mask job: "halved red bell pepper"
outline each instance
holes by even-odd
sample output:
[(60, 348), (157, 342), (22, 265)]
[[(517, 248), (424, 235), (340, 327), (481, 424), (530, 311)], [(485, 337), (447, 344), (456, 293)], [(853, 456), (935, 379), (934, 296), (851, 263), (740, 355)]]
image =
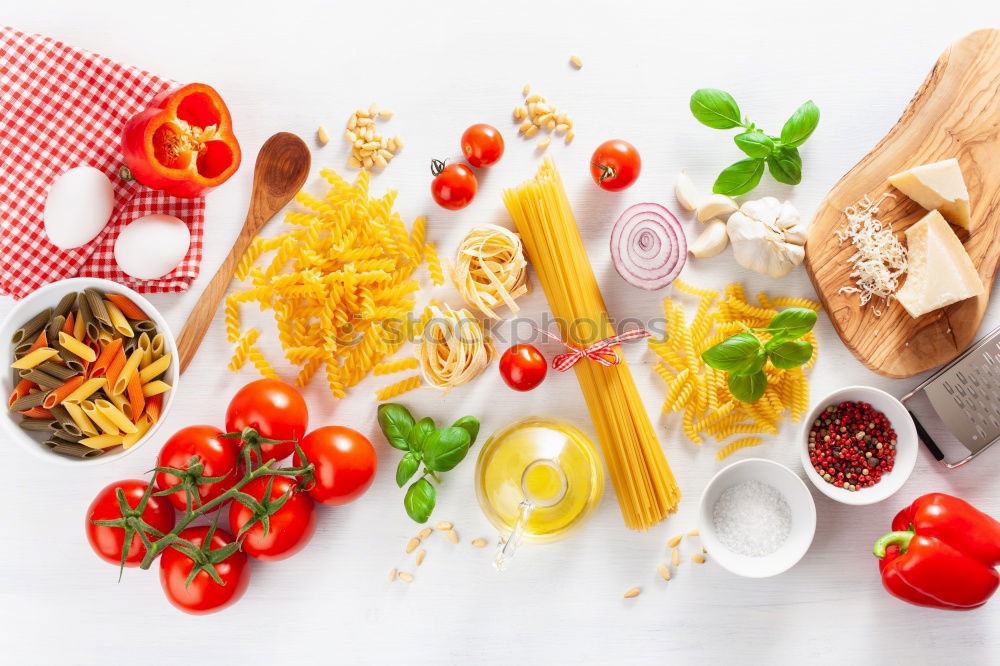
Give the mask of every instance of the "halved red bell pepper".
[(896, 515), (892, 523), (892, 531), (876, 541), (873, 551), (878, 558), (884, 587), (895, 596), (912, 604), (950, 610), (970, 610), (985, 604), (1000, 585), (1000, 574), (995, 570), (1000, 563), (1000, 522), (979, 511), (963, 500), (943, 493), (932, 493), (920, 497)]
[(196, 197), (223, 183), (238, 169), (241, 159), (239, 144), (232, 132), (230, 113), (218, 93), (209, 85), (194, 83), (156, 95), (147, 109), (133, 117), (126, 124), (123, 135), (123, 148), (126, 165), (136, 180), (146, 186), (179, 197)]

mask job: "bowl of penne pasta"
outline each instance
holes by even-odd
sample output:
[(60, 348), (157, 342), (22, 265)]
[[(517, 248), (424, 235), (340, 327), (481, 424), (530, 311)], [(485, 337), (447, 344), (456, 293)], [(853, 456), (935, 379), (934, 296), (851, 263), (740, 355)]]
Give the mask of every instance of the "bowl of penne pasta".
[(0, 349), (9, 371), (0, 374), (0, 392), (7, 397), (7, 414), (0, 420), (11, 442), (30, 453), (50, 461), (78, 465), (101, 464), (132, 452), (151, 437), (172, 403), (179, 377), (176, 342), (161, 314), (140, 294), (114, 282), (95, 278), (70, 278), (41, 287), (17, 304), (0, 327)]

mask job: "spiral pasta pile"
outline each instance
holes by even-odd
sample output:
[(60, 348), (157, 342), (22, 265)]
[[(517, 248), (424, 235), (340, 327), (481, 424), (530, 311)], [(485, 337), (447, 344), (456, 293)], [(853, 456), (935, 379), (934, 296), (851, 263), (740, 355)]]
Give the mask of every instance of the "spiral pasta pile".
[(454, 264), (451, 268), (451, 277), (455, 287), (467, 304), (493, 319), (501, 319), (494, 309), (505, 304), (513, 313), (519, 310), (514, 300), (527, 293), (527, 263), (520, 238), (513, 231), (494, 225), (482, 225), (472, 229), (460, 243)]
[[(258, 333), (240, 333), (239, 304), (255, 301), (262, 310), (273, 310), (279, 339), (288, 361), (300, 367), (295, 383), (303, 387), (321, 368), (333, 395), (340, 398), (385, 359), (395, 353), (407, 340), (408, 317), (415, 305), (413, 295), (421, 286), (412, 276), (433, 246), (425, 241), (425, 221), (419, 217), (408, 232), (399, 214), (393, 210), (396, 192), (390, 191), (378, 199), (368, 195), (369, 173), (363, 170), (352, 185), (330, 169), (320, 171), (330, 188), (321, 200), (302, 192), (295, 199), (310, 212), (289, 212), (284, 219), (294, 228), (275, 237), (256, 239), (238, 265), (238, 275), (250, 283), (249, 288), (228, 295), (225, 310), (227, 335), (237, 346), (230, 368), (237, 370), (248, 360), (266, 377), (277, 377), (276, 371), (255, 345)], [(437, 264), (431, 278), (441, 280)]]
[[(808, 409), (809, 387), (805, 370), (814, 367), (818, 349), (814, 332), (810, 331), (804, 339), (813, 345), (813, 355), (804, 366), (788, 370), (775, 368), (768, 362), (764, 369), (769, 384), (762, 398), (753, 404), (736, 400), (729, 391), (725, 372), (709, 367), (701, 358), (702, 352), (747, 327), (757, 328), (766, 326), (777, 312), (774, 306), (791, 305), (818, 310), (820, 304), (804, 299), (769, 298), (765, 292), (758, 296), (760, 307), (748, 303), (740, 284), (729, 284), (723, 293), (698, 287), (677, 280), (672, 284), (679, 290), (700, 299), (691, 323), (685, 323), (684, 308), (669, 298), (663, 300), (668, 332), (666, 340), (650, 340), (649, 347), (661, 358), (655, 369), (668, 385), (663, 412), (682, 412), (682, 430), (693, 443), (702, 444), (704, 434), (720, 440), (735, 435), (777, 434), (787, 411), (797, 422)], [(737, 449), (760, 443), (754, 437), (733, 442), (719, 453), (727, 455)], [(768, 335), (761, 333), (762, 340)]]

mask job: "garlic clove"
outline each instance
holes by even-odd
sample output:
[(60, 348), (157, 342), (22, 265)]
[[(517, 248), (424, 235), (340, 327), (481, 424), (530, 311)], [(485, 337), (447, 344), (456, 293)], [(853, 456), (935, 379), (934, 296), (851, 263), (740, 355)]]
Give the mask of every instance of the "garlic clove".
[(716, 217), (726, 217), (736, 212), (739, 208), (736, 202), (731, 198), (727, 196), (718, 194), (712, 194), (700, 203), (696, 210), (696, 217), (699, 222), (705, 222)]
[(804, 224), (798, 224), (789, 228), (784, 231), (784, 238), (786, 242), (801, 246), (805, 244), (808, 236), (808, 226)]
[(729, 240), (727, 230), (726, 223), (718, 219), (712, 219), (698, 237), (689, 245), (689, 250), (692, 255), (697, 258), (706, 258), (715, 256), (722, 252), (728, 245)]
[(701, 196), (697, 188), (691, 179), (687, 176), (685, 172), (681, 171), (678, 175), (675, 187), (675, 196), (682, 207), (689, 211), (695, 210), (698, 206), (701, 200)]

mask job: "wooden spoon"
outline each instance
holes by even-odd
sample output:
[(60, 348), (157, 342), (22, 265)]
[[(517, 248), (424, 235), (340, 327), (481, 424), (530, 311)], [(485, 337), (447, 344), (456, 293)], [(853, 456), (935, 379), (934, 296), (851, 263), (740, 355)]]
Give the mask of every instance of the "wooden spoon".
[(300, 137), (290, 133), (280, 132), (270, 137), (262, 146), (256, 159), (250, 205), (244, 225), (227, 256), (197, 302), (182, 330), (177, 343), (179, 354), (179, 368), (182, 373), (193, 358), (222, 300), (240, 259), (254, 238), (268, 221), (293, 198), (303, 185), (309, 173), (311, 161), (309, 149)]

